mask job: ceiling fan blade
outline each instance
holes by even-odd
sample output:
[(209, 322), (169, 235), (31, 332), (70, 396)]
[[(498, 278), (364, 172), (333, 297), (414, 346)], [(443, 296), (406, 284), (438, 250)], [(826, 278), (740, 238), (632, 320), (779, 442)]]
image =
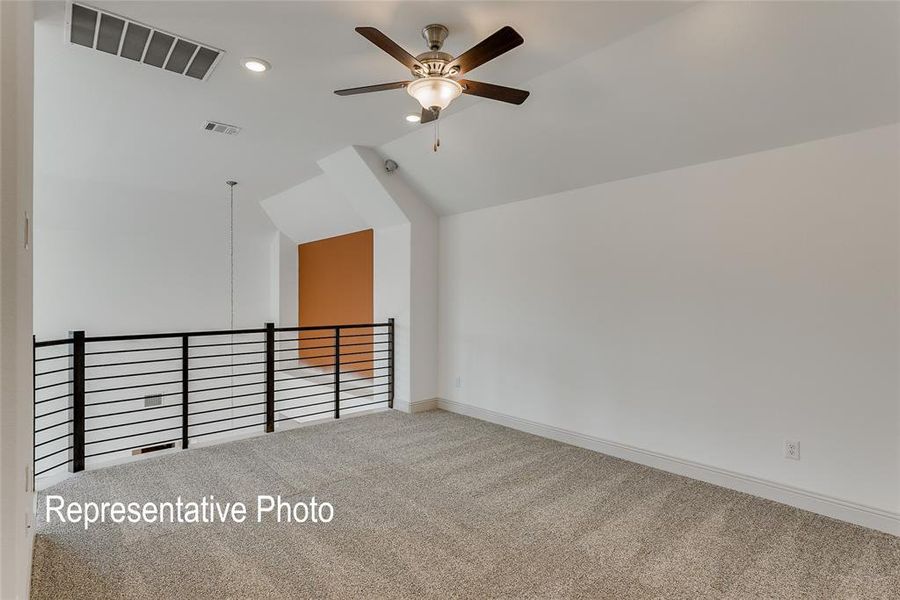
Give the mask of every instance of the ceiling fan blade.
[(500, 101), (518, 105), (522, 104), (528, 97), (530, 92), (513, 88), (492, 84), (469, 80), (458, 80), (463, 87), (463, 93)]
[(340, 96), (344, 96), (383, 91), (405, 88), (409, 81), (401, 81), (360, 87), (337, 90), (334, 93)]
[(411, 70), (425, 70), (425, 67), (413, 56), (380, 31), (372, 27), (356, 27), (356, 31)]
[(446, 65), (443, 73), (449, 73), (455, 67), (459, 69), (458, 74), (466, 73), (514, 48), (523, 43), (523, 39), (511, 26), (505, 26)]
[(440, 108), (436, 107), (432, 108), (423, 108), (422, 110), (420, 123), (423, 124), (431, 122), (437, 120), (439, 116), (440, 112)]

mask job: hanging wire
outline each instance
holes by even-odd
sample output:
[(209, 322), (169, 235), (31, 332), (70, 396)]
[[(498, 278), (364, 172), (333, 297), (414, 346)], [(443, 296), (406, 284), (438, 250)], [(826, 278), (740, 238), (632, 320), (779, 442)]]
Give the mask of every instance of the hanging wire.
[[(226, 183), (230, 189), (229, 214), (229, 248), (230, 270), (230, 330), (233, 331), (235, 327), (235, 295), (234, 272), (235, 274), (234, 261), (234, 186), (238, 183), (235, 181), (227, 181)], [(231, 342), (230, 365), (230, 384), (229, 389), (233, 407), (234, 385), (234, 334), (231, 333), (230, 338)]]

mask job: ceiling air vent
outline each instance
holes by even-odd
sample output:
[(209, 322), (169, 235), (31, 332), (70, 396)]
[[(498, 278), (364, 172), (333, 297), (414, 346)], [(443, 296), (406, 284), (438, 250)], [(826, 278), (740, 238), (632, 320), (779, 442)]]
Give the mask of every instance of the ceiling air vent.
[(241, 128), (236, 126), (212, 121), (207, 121), (204, 125), (204, 130), (216, 133), (223, 133), (229, 135), (237, 135), (241, 130)]
[(177, 36), (102, 10), (78, 3), (68, 3), (67, 36), (70, 43), (93, 49), (199, 80), (207, 79), (222, 55), (222, 50)]

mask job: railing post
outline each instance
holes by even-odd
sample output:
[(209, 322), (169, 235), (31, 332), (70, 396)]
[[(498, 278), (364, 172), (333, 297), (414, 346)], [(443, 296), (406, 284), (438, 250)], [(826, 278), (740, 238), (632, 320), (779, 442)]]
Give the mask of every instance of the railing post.
[(334, 331), (335, 354), (334, 352), (334, 366), (335, 370), (334, 375), (334, 399), (335, 403), (334, 410), (334, 419), (340, 419), (340, 328), (335, 326)]
[(388, 321), (389, 325), (388, 336), (389, 371), (388, 394), (388, 408), (393, 409), (394, 393), (394, 366), (395, 362), (394, 357), (394, 318), (389, 318)]
[(73, 437), (72, 460), (72, 472), (78, 472), (83, 471), (85, 466), (85, 331), (73, 331), (71, 335), (73, 348), (71, 361), (72, 371), (72, 382), (71, 393), (73, 413)]
[(275, 338), (274, 323), (266, 323), (265, 327), (266, 331), (266, 338), (265, 342), (266, 354), (266, 423), (265, 430), (268, 434), (275, 431), (275, 413), (274, 409), (275, 403)]
[(185, 334), (182, 337), (182, 449), (188, 449), (189, 445), (189, 335)]

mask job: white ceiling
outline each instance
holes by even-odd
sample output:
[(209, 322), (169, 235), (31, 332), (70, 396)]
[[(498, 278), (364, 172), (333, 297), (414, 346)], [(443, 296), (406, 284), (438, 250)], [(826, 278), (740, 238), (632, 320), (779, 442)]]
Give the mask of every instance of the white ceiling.
[[(319, 174), (315, 161), (348, 145), (377, 146), (408, 133), (412, 127), (402, 118), (419, 106), (403, 90), (355, 97), (336, 97), (334, 89), (406, 79), (410, 72), (353, 30), (358, 25), (376, 26), (415, 54), (426, 49), (419, 30), (430, 22), (442, 22), (451, 29), (444, 50), (459, 54), (505, 24), (513, 25), (526, 39), (525, 45), (477, 71), (479, 78), (512, 85), (552, 69), (687, 6), (678, 3), (386, 2), (85, 2), (228, 52), (206, 82), (200, 82), (64, 42), (64, 3), (47, 1), (39, 7), (36, 31), (36, 144), (37, 170), (98, 181), (112, 180), (190, 194), (219, 190), (225, 179), (239, 180), (244, 197), (262, 200)], [(211, 134), (201, 129), (206, 118), (244, 127), (237, 137)], [(245, 56), (261, 57), (273, 63), (273, 70), (261, 75), (245, 71), (238, 62)], [(452, 108), (461, 109), (480, 100), (465, 96)]]
[[(900, 6), (892, 3), (463, 2), (107, 2), (93, 4), (156, 27), (222, 48), (228, 52), (207, 82), (200, 82), (63, 42), (64, 4), (52, 2), (40, 5), (36, 30), (36, 170), (59, 176), (175, 191), (184, 196), (220, 193), (224, 179), (237, 179), (246, 198), (260, 201), (320, 175), (316, 161), (349, 145), (373, 146), (400, 163), (402, 174), (442, 213), (457, 212), (861, 129), (898, 120), (898, 35)], [(457, 54), (507, 23), (524, 36), (525, 44), (473, 73), (471, 78), (530, 89), (533, 94), (521, 108), (462, 96), (441, 119), (441, 152), (431, 153), (431, 127), (409, 125), (402, 120), (417, 104), (402, 91), (343, 98), (332, 95), (333, 89), (405, 79), (405, 69), (352, 30), (356, 25), (376, 26), (415, 54), (425, 49), (418, 30), (429, 22), (444, 22), (452, 31), (444, 49)], [(261, 76), (247, 72), (238, 63), (244, 55), (268, 59), (275, 68)], [(206, 118), (244, 127), (236, 137), (212, 134), (201, 129)]]

